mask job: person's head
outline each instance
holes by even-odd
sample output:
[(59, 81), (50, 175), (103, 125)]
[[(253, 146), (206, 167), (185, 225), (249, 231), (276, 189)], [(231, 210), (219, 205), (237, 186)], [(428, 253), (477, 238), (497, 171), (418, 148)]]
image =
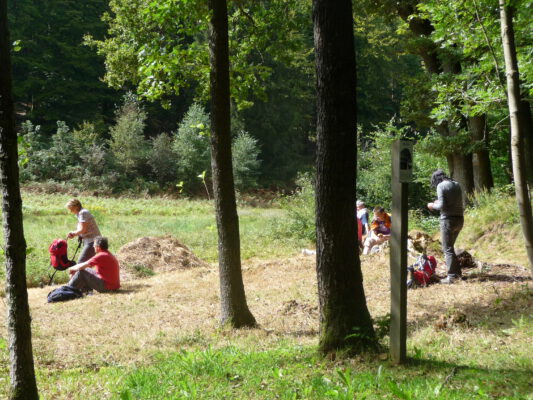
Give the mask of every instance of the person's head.
[(383, 207), (380, 206), (376, 206), (373, 211), (374, 213), (374, 217), (380, 220), (383, 220), (385, 215), (385, 211)]
[(98, 236), (94, 238), (94, 246), (95, 250), (106, 251), (107, 251), (109, 247), (108, 243), (108, 239), (106, 237)]
[(77, 213), (82, 209), (82, 205), (80, 201), (79, 200), (74, 198), (74, 199), (69, 200), (65, 205), (65, 207), (71, 211), (73, 213)]
[(357, 200), (356, 205), (357, 209), (363, 209), (365, 206), (364, 202), (360, 200)]
[(450, 179), (445, 173), (442, 169), (438, 169), (432, 174), (431, 179), (431, 186), (435, 188), (436, 187), (443, 181), (445, 180), (449, 180)]

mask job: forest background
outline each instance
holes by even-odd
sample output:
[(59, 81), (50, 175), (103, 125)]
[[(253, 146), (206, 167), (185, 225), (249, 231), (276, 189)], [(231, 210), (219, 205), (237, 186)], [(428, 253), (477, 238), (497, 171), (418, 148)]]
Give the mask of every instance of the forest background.
[[(14, 90), (20, 127), (21, 179), (25, 185), (47, 192), (75, 190), (95, 194), (174, 194), (182, 196), (210, 196), (207, 22), (201, 10), (183, 7), (172, 1), (154, 2), (115, 0), (96, 0), (82, 4), (63, 0), (38, 5), (29, 1), (10, 2), (9, 15), (14, 51), (13, 58)], [(432, 194), (427, 180), (432, 170), (443, 166), (462, 183), (468, 194), (496, 186), (507, 191), (512, 180), (508, 116), (497, 5), (491, 1), (405, 2), (399, 7), (395, 2), (366, 0), (354, 7), (354, 25), (358, 81), (358, 196), (371, 205), (390, 206), (389, 144), (398, 137), (415, 140), (415, 182), (411, 191), (411, 207), (421, 209)], [(314, 69), (311, 10), (309, 2), (272, 0), (263, 2), (230, 2), (230, 37), (233, 108), (232, 120), (234, 176), (239, 193), (294, 189), (299, 175), (312, 171), (315, 143)], [(515, 1), (515, 31), (524, 102), (531, 123), (532, 64), (531, 2)], [(532, 132), (530, 128), (526, 137), (527, 159), (531, 160)], [(418, 29), (419, 20), (429, 24), (429, 29)], [(432, 71), (430, 55), (440, 64)], [(458, 153), (463, 157), (460, 165), (453, 159)], [(480, 160), (489, 163), (480, 172)], [(533, 177), (532, 166), (528, 165), (528, 178)]]

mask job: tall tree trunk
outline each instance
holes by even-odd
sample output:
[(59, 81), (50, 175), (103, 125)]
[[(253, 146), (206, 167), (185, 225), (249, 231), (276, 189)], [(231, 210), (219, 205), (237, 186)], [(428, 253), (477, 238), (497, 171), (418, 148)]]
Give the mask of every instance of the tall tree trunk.
[(230, 122), (229, 52), (228, 47), (228, 28), (227, 5), (226, 0), (209, 0), (209, 7), (211, 14), (209, 40), (211, 70), (210, 74), (211, 90), (211, 144), (214, 200), (215, 200), (218, 235), (219, 266), (221, 305), (221, 320), (223, 324), (228, 324), (236, 328), (248, 326), (255, 326), (256, 322), (247, 305), (241, 269), (239, 226), (236, 203), (232, 165)]
[(511, 144), (513, 168), (513, 172), (516, 194), (522, 229), (525, 241), (525, 245), (531, 269), (533, 275), (533, 218), (526, 176), (526, 170), (524, 140), (526, 133), (522, 124), (523, 120), (520, 116), (521, 112), (520, 103), (519, 73), (514, 38), (512, 8), (506, 5), (506, 0), (499, 0), (501, 31), (505, 61), (507, 82), (508, 102), (511, 126)]
[(19, 184), (18, 154), (12, 93), (12, 86), (10, 52), (10, 45), (7, 16), (7, 0), (0, 0), (0, 185), (3, 201), (2, 205), (6, 264), (6, 281), (8, 344), (9, 348), (11, 385), (10, 390), (10, 398), (14, 400), (29, 400), (38, 399), (38, 394), (34, 369), (31, 336), (31, 322), (26, 283), (26, 244), (23, 231), (22, 203)]
[(316, 168), (317, 172), (316, 193), (317, 270), (320, 313), (320, 329), (319, 350), (323, 353), (334, 352), (340, 348), (356, 353), (375, 346), (375, 336), (365, 297), (357, 243), (357, 229), (355, 216), (356, 158), (357, 151), (356, 112), (356, 74), (353, 32), (352, 7), (350, 0), (313, 0), (314, 35), (317, 79), (317, 149)]
[(468, 121), (469, 125), (469, 129), (472, 135), (472, 139), (480, 144), (477, 147), (473, 154), (472, 165), (473, 163), (473, 169), (474, 187), (476, 191), (490, 190), (493, 186), (493, 179), (491, 169), (489, 154), (489, 146), (488, 133), (486, 127), (486, 114), (480, 114), (482, 115), (470, 117)]

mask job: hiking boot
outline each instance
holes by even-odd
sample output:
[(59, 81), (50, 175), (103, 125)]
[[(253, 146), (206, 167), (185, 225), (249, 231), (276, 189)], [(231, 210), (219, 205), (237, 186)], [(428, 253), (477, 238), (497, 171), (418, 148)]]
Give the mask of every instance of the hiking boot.
[(458, 278), (454, 276), (450, 275), (445, 278), (441, 279), (439, 283), (444, 284), (452, 284), (456, 282)]

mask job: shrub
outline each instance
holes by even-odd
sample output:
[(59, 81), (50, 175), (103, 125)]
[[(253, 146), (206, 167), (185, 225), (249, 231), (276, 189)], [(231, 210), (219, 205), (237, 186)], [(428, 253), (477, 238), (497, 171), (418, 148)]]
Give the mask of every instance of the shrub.
[(234, 180), (236, 189), (241, 190), (253, 188), (257, 186), (257, 178), (259, 173), (260, 163), (258, 156), (260, 150), (256, 140), (249, 134), (247, 132), (241, 131), (234, 140), (232, 146), (232, 156)]
[(209, 116), (200, 105), (195, 103), (189, 109), (179, 125), (173, 144), (173, 149), (177, 156), (177, 160), (178, 180), (184, 181), (184, 188), (188, 191), (194, 191), (202, 187), (202, 181), (197, 177), (204, 171), (206, 171), (206, 175), (210, 175), (211, 168), (210, 161), (209, 124)]
[(172, 137), (164, 133), (152, 139), (151, 144), (151, 148), (148, 155), (148, 162), (160, 187), (163, 187), (171, 183), (175, 183), (177, 178), (177, 166), (178, 158), (173, 148), (173, 141)]
[(110, 152), (117, 167), (127, 175), (133, 176), (145, 165), (147, 153), (147, 144), (144, 138), (144, 131), (147, 114), (140, 105), (135, 95), (129, 93), (124, 96), (124, 104), (116, 111), (116, 124), (110, 128), (110, 134), (111, 138), (109, 144)]

